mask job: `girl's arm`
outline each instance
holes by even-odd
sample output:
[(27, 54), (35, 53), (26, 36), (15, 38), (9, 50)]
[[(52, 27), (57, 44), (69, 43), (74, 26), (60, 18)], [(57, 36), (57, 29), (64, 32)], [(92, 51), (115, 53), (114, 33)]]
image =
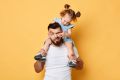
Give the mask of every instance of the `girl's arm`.
[(65, 36), (67, 37), (71, 37), (72, 29), (68, 29), (68, 32), (65, 32)]
[(62, 32), (62, 36), (65, 37), (69, 37), (70, 38), (71, 37), (72, 29), (68, 29), (68, 31), (66, 32)]

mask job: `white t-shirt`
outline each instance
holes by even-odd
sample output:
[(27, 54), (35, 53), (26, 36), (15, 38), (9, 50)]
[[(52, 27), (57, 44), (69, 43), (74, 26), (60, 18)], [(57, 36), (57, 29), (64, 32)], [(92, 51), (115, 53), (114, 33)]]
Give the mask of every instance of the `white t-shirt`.
[[(71, 80), (71, 69), (68, 65), (68, 60), (69, 60), (67, 56), (68, 54), (68, 49), (63, 43), (62, 45), (58, 47), (53, 45), (50, 45), (46, 58), (45, 67), (45, 75), (44, 80)], [(78, 53), (76, 47), (74, 47), (74, 50), (77, 57), (78, 57)]]

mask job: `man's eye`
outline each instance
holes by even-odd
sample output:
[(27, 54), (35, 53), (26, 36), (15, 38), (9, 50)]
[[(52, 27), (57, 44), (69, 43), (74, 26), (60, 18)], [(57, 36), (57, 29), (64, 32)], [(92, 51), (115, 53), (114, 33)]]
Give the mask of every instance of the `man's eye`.
[(53, 35), (53, 33), (50, 33), (50, 35)]
[(55, 33), (58, 34), (60, 33)]

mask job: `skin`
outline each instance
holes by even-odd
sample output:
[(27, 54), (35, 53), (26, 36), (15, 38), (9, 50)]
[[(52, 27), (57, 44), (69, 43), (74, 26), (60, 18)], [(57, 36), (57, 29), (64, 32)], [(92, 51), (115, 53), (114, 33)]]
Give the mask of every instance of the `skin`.
[[(40, 73), (44, 68), (45, 63), (44, 62), (36, 61), (34, 64), (34, 69), (36, 73)], [(77, 62), (77, 67), (76, 65), (75, 69), (80, 70), (84, 69), (83, 68), (84, 63), (83, 62), (80, 58), (77, 58), (76, 62), (77, 60), (76, 64)]]
[[(76, 56), (74, 55), (73, 44), (74, 43), (65, 42), (65, 44), (68, 48), (69, 52), (69, 55), (68, 56), (70, 60), (76, 60)], [(48, 36), (48, 37), (45, 42), (44, 47), (43, 45), (44, 52), (41, 51), (42, 55), (46, 56), (47, 54), (47, 50), (48, 52), (49, 47), (52, 43), (51, 38), (50, 40), (50, 36)], [(69, 14), (65, 14), (61, 19), (61, 23), (66, 26), (70, 24), (72, 20), (70, 15)], [(67, 37), (71, 38), (72, 29), (68, 29), (68, 31), (66, 32), (62, 32), (57, 36), (62, 37)], [(56, 37), (56, 35), (51, 36), (54, 37)], [(49, 35), (51, 34), (47, 34)]]
[[(59, 28), (55, 29), (49, 29), (48, 34), (48, 35), (52, 42), (52, 45), (57, 46), (59, 46), (64, 43), (61, 42), (62, 38), (61, 39), (60, 35), (62, 32), (63, 31)], [(40, 73), (43, 69), (45, 64), (44, 62), (36, 61), (34, 64), (34, 68), (36, 73)], [(76, 65), (75, 69), (80, 70), (83, 68), (83, 61), (79, 58), (77, 58), (77, 67)]]
[[(76, 60), (76, 56), (74, 55), (73, 44), (68, 42), (65, 42), (65, 45), (68, 47), (69, 51), (69, 55), (68, 56), (70, 60)], [(62, 18), (61, 16), (61, 23), (66, 26), (70, 24), (72, 20), (70, 15), (69, 14), (65, 14)], [(51, 44), (52, 43), (49, 36), (47, 37), (49, 38), (47, 38), (43, 47), (43, 49), (46, 51), (44, 52), (40, 52), (44, 55), (47, 55), (47, 50), (48, 52), (49, 47)], [(66, 32), (62, 32), (57, 36), (62, 37), (67, 37), (71, 38), (72, 29), (68, 29), (68, 31)], [(53, 37), (54, 37), (54, 36), (53, 35)]]
[(49, 29), (48, 35), (50, 39), (51, 40), (53, 45), (60, 45), (61, 43), (62, 37), (58, 36), (62, 33), (62, 30), (59, 28), (55, 29)]
[[(74, 43), (65, 42), (65, 45), (68, 47), (69, 51), (69, 55), (68, 56), (70, 60), (76, 60), (76, 56), (74, 55), (73, 44)], [(61, 19), (61, 23), (66, 26), (70, 24), (72, 20), (70, 15), (69, 14), (65, 14)], [(62, 32), (60, 35), (63, 37), (67, 37), (71, 38), (72, 29), (68, 29), (68, 31), (66, 32)]]

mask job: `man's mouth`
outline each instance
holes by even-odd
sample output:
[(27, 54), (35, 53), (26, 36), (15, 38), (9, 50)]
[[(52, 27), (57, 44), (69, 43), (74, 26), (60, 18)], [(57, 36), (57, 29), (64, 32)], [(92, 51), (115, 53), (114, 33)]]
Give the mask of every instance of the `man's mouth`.
[(52, 43), (57, 46), (60, 46), (62, 42), (62, 39), (61, 38), (57, 38), (53, 40), (52, 39)]
[(53, 41), (58, 42), (60, 41), (60, 38), (57, 38)]
[(56, 39), (54, 40), (58, 42), (59, 40), (60, 39)]

